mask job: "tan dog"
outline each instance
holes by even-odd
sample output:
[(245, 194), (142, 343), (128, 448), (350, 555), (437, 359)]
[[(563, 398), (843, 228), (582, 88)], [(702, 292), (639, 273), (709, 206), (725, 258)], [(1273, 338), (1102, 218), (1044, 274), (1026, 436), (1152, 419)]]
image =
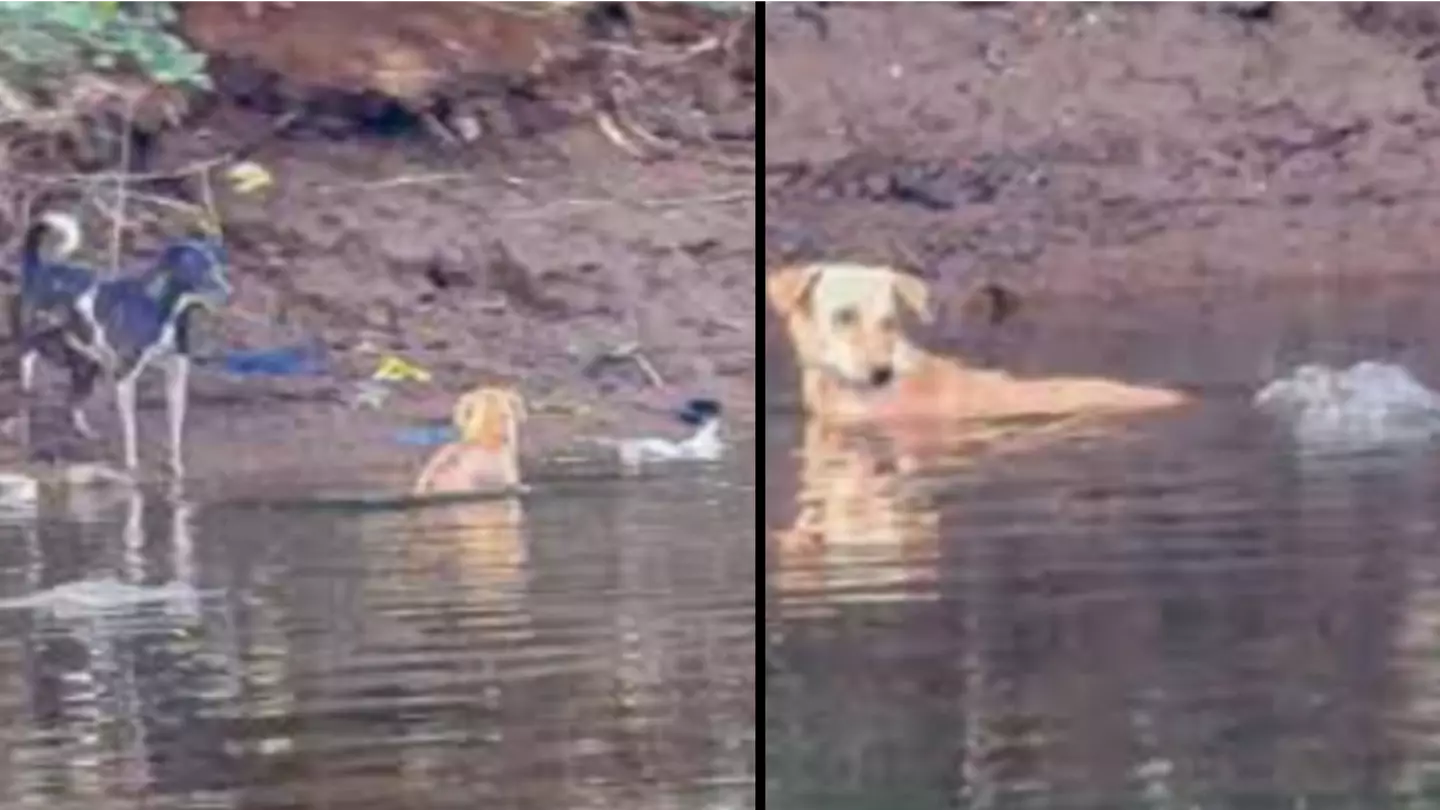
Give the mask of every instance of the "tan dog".
[(519, 427), (526, 417), (524, 398), (511, 389), (486, 387), (472, 390), (458, 400), (453, 413), (454, 424), (460, 433), (460, 439), (439, 449), (426, 464), (413, 489), (415, 495), (433, 495), (519, 488), (521, 484), (519, 465)]
[(826, 421), (869, 422), (897, 419), (962, 419), (1140, 412), (1173, 407), (1187, 402), (1185, 395), (1168, 389), (1132, 386), (1099, 378), (1069, 377), (1019, 379), (1003, 372), (967, 367), (960, 362), (927, 353), (907, 340), (899, 322), (901, 301), (926, 321), (930, 318), (926, 282), (884, 267), (823, 263), (784, 269), (767, 279), (768, 297), (787, 325), (801, 366), (803, 403), (808, 414)]

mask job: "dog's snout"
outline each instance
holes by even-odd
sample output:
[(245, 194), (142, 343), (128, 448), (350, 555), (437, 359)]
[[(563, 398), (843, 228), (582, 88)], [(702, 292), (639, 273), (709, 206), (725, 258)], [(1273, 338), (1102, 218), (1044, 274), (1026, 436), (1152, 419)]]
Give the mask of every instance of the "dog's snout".
[(890, 383), (894, 377), (894, 372), (892, 367), (888, 366), (880, 366), (872, 369), (870, 373), (870, 382), (873, 387), (881, 387)]

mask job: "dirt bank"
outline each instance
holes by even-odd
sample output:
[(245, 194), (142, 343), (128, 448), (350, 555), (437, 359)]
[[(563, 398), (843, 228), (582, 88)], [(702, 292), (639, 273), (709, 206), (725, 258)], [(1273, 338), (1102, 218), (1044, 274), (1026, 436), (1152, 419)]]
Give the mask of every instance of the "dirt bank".
[[(1255, 284), (1293, 276), (1353, 281), (1434, 270), (1440, 181), (1440, 14), (1432, 4), (935, 4), (850, 6), (819, 3), (769, 7), (766, 14), (766, 265), (795, 259), (844, 256), (894, 262), (917, 269), (952, 295), (978, 278), (1000, 279), (1033, 298), (1050, 293), (1093, 298), (1093, 318), (1166, 287), (1226, 291), (1205, 305), (1244, 299)], [(1336, 294), (1356, 294), (1353, 282)]]
[[(586, 435), (663, 426), (651, 413), (686, 396), (716, 395), (745, 421), (753, 408), (755, 267), (753, 17), (683, 10), (626, 18), (621, 7), (597, 15), (535, 16), (497, 4), (281, 4), (250, 15), (243, 4), (198, 4), (183, 14), (187, 38), (212, 54), (219, 95), (196, 101), (181, 129), (165, 131), (146, 144), (145, 171), (163, 173), (237, 152), (269, 169), (276, 183), (247, 195), (218, 184), (219, 205), (239, 291), (231, 311), (206, 321), (204, 348), (269, 347), (317, 337), (329, 350), (335, 373), (313, 380), (237, 380), (206, 373), (198, 381), (192, 435), (197, 475), (236, 467), (337, 466), (414, 465), (419, 452), (388, 439), (392, 427), (445, 415), (455, 393), (480, 383), (515, 383), (536, 405), (534, 452)], [(434, 384), (406, 384), (381, 412), (353, 411), (344, 403), (354, 380), (370, 374), (382, 354), (394, 352), (434, 372)], [(199, 199), (197, 183), (184, 179), (161, 186), (136, 186), (130, 204), (143, 211), (147, 194)], [(633, 362), (596, 359), (627, 344), (637, 346), (656, 374)], [(607, 138), (596, 123), (604, 116), (629, 137)], [(139, 227), (130, 244), (142, 251), (156, 236)]]

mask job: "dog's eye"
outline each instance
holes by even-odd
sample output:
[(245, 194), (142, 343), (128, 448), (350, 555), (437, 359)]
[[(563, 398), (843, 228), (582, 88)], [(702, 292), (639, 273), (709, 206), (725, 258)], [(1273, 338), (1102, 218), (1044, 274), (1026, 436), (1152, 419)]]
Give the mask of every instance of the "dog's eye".
[(850, 327), (858, 323), (859, 316), (857, 310), (853, 308), (845, 308), (837, 311), (833, 317), (833, 321), (836, 326), (843, 327)]
[(896, 330), (897, 326), (897, 322), (895, 316), (886, 316), (879, 322), (879, 328), (884, 332), (892, 332)]

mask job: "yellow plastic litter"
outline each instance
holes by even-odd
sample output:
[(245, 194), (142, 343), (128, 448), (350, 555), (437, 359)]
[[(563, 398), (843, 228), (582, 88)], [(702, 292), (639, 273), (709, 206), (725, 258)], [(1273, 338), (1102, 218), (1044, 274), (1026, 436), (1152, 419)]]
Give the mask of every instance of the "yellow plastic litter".
[(250, 161), (244, 161), (233, 165), (226, 173), (233, 189), (239, 194), (251, 194), (257, 192), (273, 185), (274, 179), (271, 173), (264, 167), (257, 163)]
[(387, 355), (380, 362), (371, 379), (378, 381), (393, 382), (415, 382), (428, 383), (432, 378), (431, 372), (421, 367), (394, 355)]

